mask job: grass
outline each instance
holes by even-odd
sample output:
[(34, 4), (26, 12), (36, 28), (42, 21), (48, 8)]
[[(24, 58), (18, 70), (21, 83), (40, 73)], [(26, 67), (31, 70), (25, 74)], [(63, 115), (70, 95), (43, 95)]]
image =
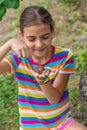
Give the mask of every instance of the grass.
[(14, 128), (17, 130), (18, 130), (18, 119), (19, 121), (18, 117), (18, 113), (17, 98), (17, 92), (18, 94), (17, 89), (17, 85), (15, 81), (13, 76), (11, 75), (7, 75), (8, 74), (4, 75), (0, 75), (0, 130), (7, 130), (5, 129), (11, 130), (13, 129), (14, 130)]

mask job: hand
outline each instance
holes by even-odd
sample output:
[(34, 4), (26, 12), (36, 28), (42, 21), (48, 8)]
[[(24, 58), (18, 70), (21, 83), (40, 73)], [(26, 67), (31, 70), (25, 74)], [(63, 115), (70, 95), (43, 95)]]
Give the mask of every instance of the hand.
[(34, 75), (37, 81), (42, 85), (42, 84), (46, 84), (49, 80), (49, 78), (48, 77), (51, 71), (50, 69), (42, 67), (43, 66), (38, 66), (36, 69), (36, 73), (34, 73)]
[(19, 39), (13, 38), (9, 40), (10, 46), (13, 51), (17, 53), (19, 57), (23, 57), (26, 58), (30, 57), (29, 50), (28, 46), (27, 46), (23, 40), (21, 39)]

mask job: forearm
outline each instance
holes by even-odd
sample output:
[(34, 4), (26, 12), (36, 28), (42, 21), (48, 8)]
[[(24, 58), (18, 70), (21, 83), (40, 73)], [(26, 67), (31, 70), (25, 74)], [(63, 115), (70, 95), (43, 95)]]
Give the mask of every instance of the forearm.
[(10, 46), (10, 40), (8, 41), (3, 45), (0, 47), (0, 62), (10, 50), (11, 49)]
[(59, 89), (54, 88), (50, 82), (49, 82), (46, 84), (40, 85), (42, 90), (50, 103), (53, 104), (57, 103), (60, 99), (61, 95), (61, 93), (57, 90)]
[(58, 102), (60, 99), (67, 85), (69, 77), (69, 74), (65, 75), (67, 74), (64, 74), (58, 73), (52, 85), (49, 79), (49, 77), (50, 71), (46, 71), (46, 73), (42, 72), (42, 74), (35, 73), (34, 75), (36, 78), (36, 79), (40, 85), (41, 88), (44, 94), (48, 100), (51, 104), (55, 104), (58, 103)]

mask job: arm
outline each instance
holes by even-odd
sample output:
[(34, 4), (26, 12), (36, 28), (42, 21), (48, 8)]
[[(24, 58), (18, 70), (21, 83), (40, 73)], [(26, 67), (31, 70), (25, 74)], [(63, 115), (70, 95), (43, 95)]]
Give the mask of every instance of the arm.
[[(66, 61), (65, 59), (63, 63), (62, 61), (61, 68), (59, 71), (59, 72), (56, 77), (52, 85), (49, 81), (48, 79), (48, 83), (46, 78), (46, 82), (47, 83), (43, 82), (42, 83), (41, 85), (39, 81), (41, 80), (43, 81), (44, 79), (44, 77), (49, 76), (49, 73), (45, 74), (42, 73), (41, 75), (36, 75), (37, 78), (36, 78), (40, 85), (42, 90), (49, 101), (49, 102), (53, 104), (54, 103), (58, 103), (58, 102), (60, 99), (67, 85), (69, 79), (69, 75), (75, 72), (75, 71), (74, 57), (71, 51), (68, 51), (68, 53), (66, 57)], [(38, 77), (39, 79), (39, 80), (37, 79)]]
[(11, 69), (9, 65), (9, 64), (4, 61), (3, 60), (3, 59), (7, 54), (10, 50), (12, 50), (17, 53), (19, 57), (29, 57), (29, 52), (28, 48), (25, 43), (14, 38), (9, 40), (8, 40), (5, 44), (0, 47), (0, 73), (5, 73), (9, 71), (10, 73)]
[(4, 61), (3, 60), (3, 59), (7, 53), (11, 50), (10, 46), (9, 42), (10, 43), (9, 41), (4, 44), (4, 45), (0, 47), (0, 73), (4, 73), (10, 71), (11, 69), (9, 65)]
[(58, 102), (60, 99), (64, 90), (67, 85), (68, 80), (69, 78), (69, 74), (58, 74), (53, 83), (52, 85), (50, 82), (48, 82), (45, 84), (40, 85), (42, 90), (47, 98), (48, 100), (51, 104), (58, 103)]

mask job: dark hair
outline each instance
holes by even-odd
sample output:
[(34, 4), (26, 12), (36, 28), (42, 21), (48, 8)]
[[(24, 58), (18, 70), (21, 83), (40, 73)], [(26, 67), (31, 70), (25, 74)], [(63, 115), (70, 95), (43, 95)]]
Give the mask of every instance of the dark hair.
[(49, 24), (52, 32), (54, 32), (54, 28), (55, 24), (52, 18), (50, 13), (43, 7), (39, 6), (32, 6), (25, 8), (20, 17), (20, 29), (23, 34), (23, 31), (24, 27), (27, 27), (35, 25), (41, 23), (41, 22), (45, 24)]

